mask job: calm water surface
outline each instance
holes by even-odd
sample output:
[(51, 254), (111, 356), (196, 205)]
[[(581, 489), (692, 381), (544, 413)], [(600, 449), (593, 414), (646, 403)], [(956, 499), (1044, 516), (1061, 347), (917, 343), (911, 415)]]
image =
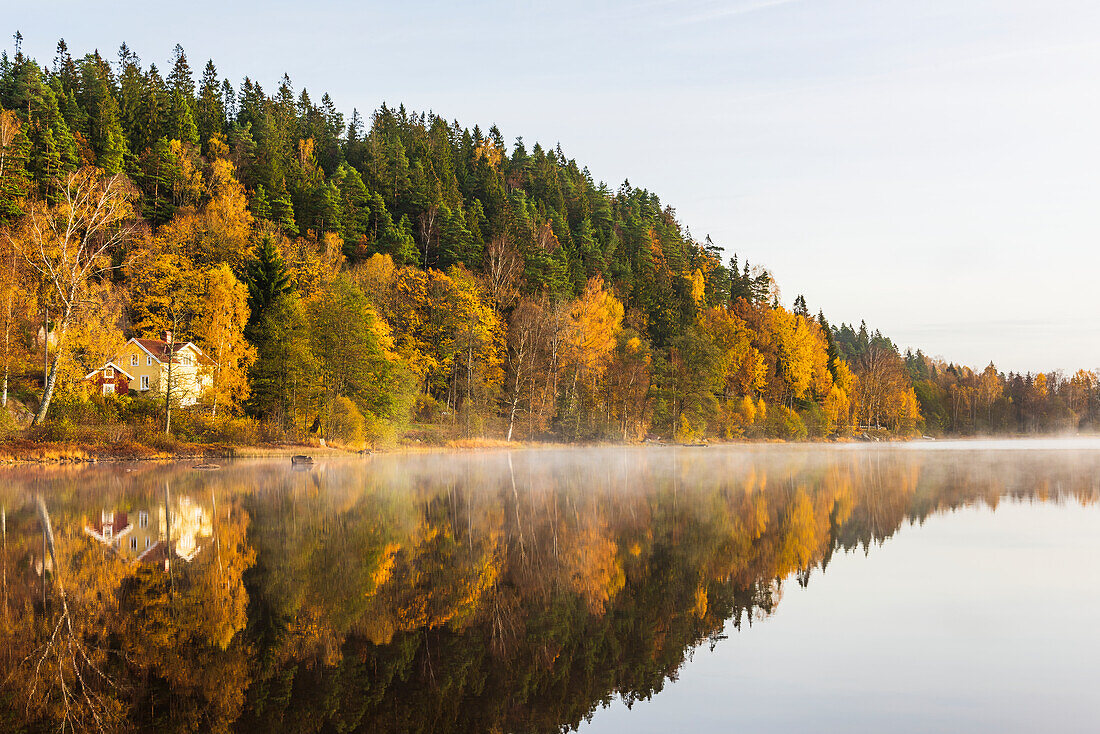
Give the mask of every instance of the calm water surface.
[(0, 731), (81, 730), (336, 732), (664, 732), (1097, 731), (1100, 727), (1100, 626), (1100, 440), (886, 446), (580, 449), (328, 460), (295, 472), (288, 460), (240, 461), (209, 472), (175, 463), (0, 470), (2, 593), (0, 618)]

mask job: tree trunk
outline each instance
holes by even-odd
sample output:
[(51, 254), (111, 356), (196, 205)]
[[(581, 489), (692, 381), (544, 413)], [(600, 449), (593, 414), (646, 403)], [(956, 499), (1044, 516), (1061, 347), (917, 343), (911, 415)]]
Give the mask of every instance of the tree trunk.
[(172, 370), (174, 359), (174, 350), (175, 330), (177, 327), (177, 319), (173, 319), (171, 338), (167, 343), (167, 359), (168, 361), (165, 394), (166, 419), (165, 430), (166, 435), (170, 435), (171, 413), (170, 397), (172, 385)]
[(10, 290), (8, 295), (5, 319), (4, 348), (4, 370), (2, 392), (0, 396), (0, 407), (7, 408), (11, 355), (11, 329), (14, 312), (15, 266), (15, 253), (13, 249), (12, 256)]
[[(45, 420), (56, 384), (59, 365), (63, 351), (63, 346), (70, 318), (70, 312), (67, 311), (61, 323), (55, 355), (49, 370), (42, 401), (38, 412), (33, 420), (31, 425), (40, 425)], [(47, 322), (44, 340), (48, 346), (49, 331)]]
[(7, 543), (6, 520), (6, 505), (0, 509), (0, 528), (2, 528), (3, 544), (3, 595), (4, 617), (6, 623), (8, 620), (8, 610), (9, 606), (8, 599), (7, 568)]
[(225, 341), (224, 336), (220, 335), (216, 355), (218, 359), (218, 363), (215, 369), (212, 387), (213, 397), (212, 413), (211, 417), (215, 419), (216, 415), (218, 396), (221, 386), (221, 372), (224, 359)]
[(510, 442), (512, 439), (515, 419), (518, 407), (519, 397), (518, 388), (513, 398), (510, 413), (509, 427), (506, 440)]
[(172, 554), (171, 517), (170, 494), (169, 484), (166, 481), (164, 492), (165, 514), (166, 559), (165, 562), (165, 570), (169, 573), (170, 590), (174, 588), (174, 583), (173, 570), (171, 560)]

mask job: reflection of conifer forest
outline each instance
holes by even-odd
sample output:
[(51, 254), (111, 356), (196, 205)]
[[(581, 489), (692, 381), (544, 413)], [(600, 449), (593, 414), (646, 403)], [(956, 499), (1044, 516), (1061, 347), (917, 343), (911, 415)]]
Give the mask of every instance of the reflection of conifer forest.
[[(34, 420), (36, 439), (112, 444), (154, 442), (163, 424), (188, 441), (242, 443), (312, 437), (343, 442), (444, 441), (461, 437), (631, 441), (652, 434), (681, 441), (770, 437), (806, 439), (870, 432), (956, 434), (1063, 431), (1096, 426), (1100, 411), (1096, 373), (1005, 374), (991, 364), (982, 371), (899, 350), (890, 339), (864, 326), (833, 325), (801, 296), (784, 303), (770, 273), (693, 234), (653, 192), (627, 183), (609, 188), (563, 152), (430, 115), (384, 105), (368, 117), (341, 114), (328, 94), (316, 99), (285, 77), (269, 92), (250, 77), (232, 85), (209, 60), (198, 74), (179, 45), (162, 73), (123, 44), (115, 61), (96, 52), (74, 57), (63, 40), (44, 66), (23, 54), (17, 33), (13, 53), (0, 56), (0, 404), (0, 433)], [(118, 354), (125, 337), (157, 337), (167, 331), (209, 354), (202, 396), (173, 397), (172, 377), (103, 394), (80, 379)]]
[(499, 453), (335, 463), (295, 473), (280, 463), (242, 463), (211, 473), (161, 466), (6, 470), (0, 488), (3, 528), (0, 726), (5, 731), (112, 728), (164, 731), (351, 731), (374, 732), (556, 731), (572, 729), (610, 698), (643, 699), (658, 693), (696, 647), (777, 610), (786, 583), (808, 584), (837, 551), (871, 552), (904, 525), (964, 505), (996, 506), (1001, 500), (1096, 502), (1096, 456), (1013, 454), (1011, 461), (970, 452), (842, 451), (825, 454), (791, 448), (737, 453), (673, 449)]

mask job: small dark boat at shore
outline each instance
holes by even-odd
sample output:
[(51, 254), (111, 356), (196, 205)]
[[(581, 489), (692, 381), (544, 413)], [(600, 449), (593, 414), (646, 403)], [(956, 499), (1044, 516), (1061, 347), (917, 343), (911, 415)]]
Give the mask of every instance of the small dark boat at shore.
[(311, 456), (303, 455), (293, 455), (291, 458), (292, 464), (298, 466), (311, 465), (315, 462)]

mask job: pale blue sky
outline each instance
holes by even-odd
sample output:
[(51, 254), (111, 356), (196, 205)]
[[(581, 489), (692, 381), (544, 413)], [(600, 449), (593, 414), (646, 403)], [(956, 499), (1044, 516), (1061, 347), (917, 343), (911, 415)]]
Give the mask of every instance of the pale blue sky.
[(788, 305), (799, 292), (835, 322), (866, 320), (905, 345), (980, 367), (993, 358), (1002, 369), (1100, 368), (1100, 307), (1097, 302), (1100, 229), (1100, 4), (1092, 0), (652, 0), (648, 2), (187, 2), (0, 2), (5, 27), (25, 34), (25, 50), (47, 63), (60, 36), (77, 52), (97, 47), (112, 59), (121, 41), (163, 68), (179, 41), (198, 70), (210, 56), (236, 85), (246, 73), (270, 89), (284, 71), (316, 98), (327, 90), (341, 109), (368, 112), (384, 101), (433, 111), (466, 124), (499, 125), (506, 138), (556, 145), (614, 186), (625, 178), (660, 194), (699, 238), (706, 234), (775, 272)]

